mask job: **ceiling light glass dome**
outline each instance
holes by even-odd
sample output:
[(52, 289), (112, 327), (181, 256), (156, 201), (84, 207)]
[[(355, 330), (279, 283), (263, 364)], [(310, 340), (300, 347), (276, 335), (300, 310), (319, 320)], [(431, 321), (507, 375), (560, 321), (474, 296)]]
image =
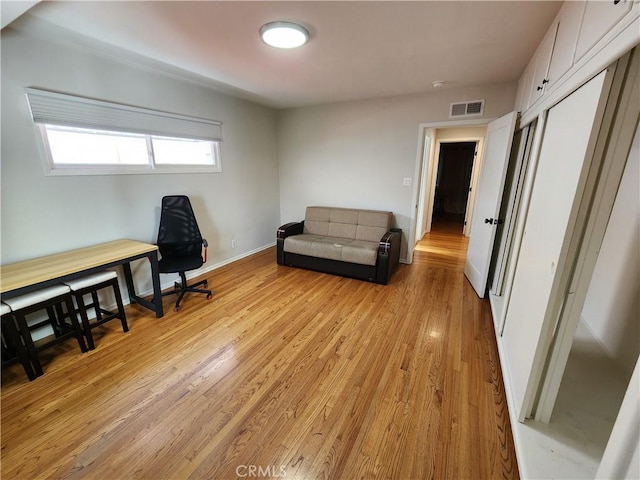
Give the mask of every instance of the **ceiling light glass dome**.
[(299, 47), (307, 43), (309, 36), (308, 31), (300, 25), (290, 22), (278, 21), (266, 24), (261, 27), (260, 32), (263, 41), (267, 44), (274, 47), (287, 49)]

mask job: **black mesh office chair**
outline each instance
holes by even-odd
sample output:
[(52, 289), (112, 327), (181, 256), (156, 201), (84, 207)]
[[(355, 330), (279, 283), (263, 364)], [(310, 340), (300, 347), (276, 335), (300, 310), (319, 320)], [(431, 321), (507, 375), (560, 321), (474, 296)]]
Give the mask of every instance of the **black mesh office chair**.
[(176, 282), (173, 291), (166, 292), (161, 295), (178, 294), (174, 310), (179, 311), (181, 301), (186, 292), (192, 292), (206, 294), (208, 299), (212, 298), (212, 291), (195, 287), (203, 286), (207, 288), (207, 281), (203, 280), (191, 285), (187, 284), (185, 272), (199, 268), (206, 262), (207, 241), (202, 238), (189, 198), (183, 195), (164, 196), (162, 200), (161, 215), (157, 243), (161, 257), (159, 264), (159, 273), (180, 273), (181, 283)]

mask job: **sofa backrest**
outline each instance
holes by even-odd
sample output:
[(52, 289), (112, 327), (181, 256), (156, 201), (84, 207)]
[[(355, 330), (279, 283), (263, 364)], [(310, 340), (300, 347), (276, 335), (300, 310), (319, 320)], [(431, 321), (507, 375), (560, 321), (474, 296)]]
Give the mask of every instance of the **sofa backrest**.
[(308, 206), (306, 210), (304, 228), (304, 233), (366, 241), (378, 242), (387, 231), (391, 228), (393, 216), (391, 212), (312, 206)]

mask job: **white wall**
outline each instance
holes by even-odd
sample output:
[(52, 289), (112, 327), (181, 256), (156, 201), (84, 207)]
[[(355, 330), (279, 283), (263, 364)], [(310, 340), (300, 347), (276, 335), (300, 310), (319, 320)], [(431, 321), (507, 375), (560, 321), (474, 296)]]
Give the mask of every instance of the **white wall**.
[[(161, 197), (167, 194), (186, 194), (190, 196), (204, 237), (209, 241), (209, 266), (274, 243), (280, 220), (275, 111), (225, 95), (198, 84), (150, 69), (119, 61), (84, 48), (61, 44), (7, 28), (2, 30), (1, 183), (1, 262), (6, 263), (121, 238), (152, 242), (156, 239)], [(45, 176), (44, 161), (40, 137), (30, 118), (24, 87), (37, 87), (188, 115), (223, 121), (222, 174), (111, 175), (105, 176)], [(140, 290), (149, 292), (148, 266), (142, 261), (137, 267)], [(162, 275), (163, 284), (172, 283), (172, 277)], [(237, 239), (237, 249), (231, 250), (231, 239)]]
[(582, 313), (582, 319), (608, 353), (625, 372), (630, 377), (640, 352), (640, 272), (640, 129), (637, 129), (634, 141), (624, 172), (594, 271)]
[[(444, 90), (435, 93), (356, 101), (281, 111), (278, 115), (278, 153), (280, 168), (280, 194), (281, 216), (283, 223), (302, 219), (307, 205), (323, 205), (388, 210), (394, 212), (397, 226), (403, 230), (402, 260), (406, 258), (406, 241), (415, 207), (415, 180), (416, 162), (421, 160), (418, 149), (419, 123), (450, 121), (448, 115), (450, 102), (485, 98), (485, 118), (497, 118), (513, 109), (517, 84), (510, 83), (483, 87)], [(413, 178), (413, 185), (408, 187), (402, 185), (403, 178)]]
[(436, 131), (436, 140), (442, 142), (446, 141), (451, 142), (465, 141), (470, 138), (483, 138), (486, 133), (486, 126), (481, 126), (477, 127), (469, 126), (470, 127), (438, 128)]

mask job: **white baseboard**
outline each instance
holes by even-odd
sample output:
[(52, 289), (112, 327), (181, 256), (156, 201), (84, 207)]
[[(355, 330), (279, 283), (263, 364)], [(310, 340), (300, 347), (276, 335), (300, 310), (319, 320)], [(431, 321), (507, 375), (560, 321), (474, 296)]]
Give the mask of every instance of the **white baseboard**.
[[(217, 263), (201, 267), (200, 269), (189, 272), (186, 276), (188, 280), (195, 278), (210, 272), (254, 254), (275, 246), (276, 242), (271, 243), (246, 252), (244, 252), (239, 255), (229, 258)], [(168, 280), (161, 283), (161, 290), (172, 287), (174, 284), (174, 280)], [(141, 297), (153, 295), (153, 289), (151, 288), (136, 294)], [(128, 297), (123, 299), (126, 305), (130, 304)]]

